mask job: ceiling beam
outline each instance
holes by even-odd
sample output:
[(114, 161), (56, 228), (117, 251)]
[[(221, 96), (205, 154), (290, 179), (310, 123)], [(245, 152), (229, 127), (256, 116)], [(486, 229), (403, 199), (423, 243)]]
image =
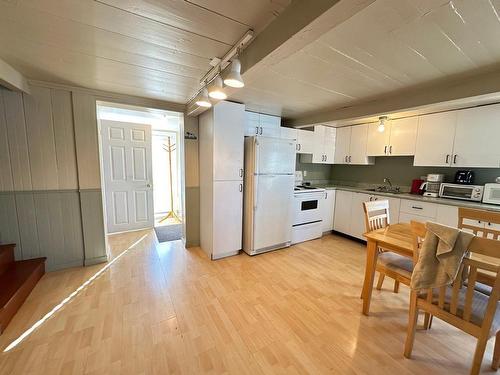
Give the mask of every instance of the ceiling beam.
[[(330, 30), (337, 26), (374, 2), (376, 0), (293, 0), (290, 5), (257, 36), (248, 47), (243, 50), (239, 56), (242, 66), (241, 76), (246, 82), (250, 82), (266, 69), (303, 48)], [(191, 115), (198, 115), (207, 109), (197, 107), (194, 103), (189, 103), (187, 113)], [(236, 89), (225, 87), (229, 100)]]
[(0, 59), (0, 85), (8, 89), (15, 91), (19, 91), (24, 92), (30, 94), (28, 83), (24, 76), (4, 61), (5, 60)]
[[(500, 66), (492, 67), (487, 71), (474, 74), (458, 75), (451, 76), (411, 88), (397, 91), (392, 93), (368, 100), (356, 105), (315, 112), (286, 122), (287, 125), (298, 127), (321, 123), (329, 123), (333, 125), (340, 125), (354, 120), (400, 112), (409, 111), (420, 108), (467, 98), (496, 94), (500, 93)], [(497, 96), (491, 96), (494, 100), (498, 100)]]

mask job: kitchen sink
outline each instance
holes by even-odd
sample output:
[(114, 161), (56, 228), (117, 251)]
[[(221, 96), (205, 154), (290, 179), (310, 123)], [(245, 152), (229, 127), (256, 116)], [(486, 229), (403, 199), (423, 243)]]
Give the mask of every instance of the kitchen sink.
[(364, 189), (365, 191), (374, 192), (387, 193), (396, 194), (400, 194), (402, 193), (399, 188), (393, 188), (379, 187), (377, 188), (372, 188)]

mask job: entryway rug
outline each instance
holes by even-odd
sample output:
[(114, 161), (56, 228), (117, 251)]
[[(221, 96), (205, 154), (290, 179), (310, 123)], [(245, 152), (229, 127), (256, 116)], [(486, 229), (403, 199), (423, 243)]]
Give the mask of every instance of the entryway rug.
[(174, 224), (172, 225), (168, 225), (158, 226), (154, 228), (159, 242), (164, 242), (176, 240), (180, 240), (182, 237), (182, 224)]

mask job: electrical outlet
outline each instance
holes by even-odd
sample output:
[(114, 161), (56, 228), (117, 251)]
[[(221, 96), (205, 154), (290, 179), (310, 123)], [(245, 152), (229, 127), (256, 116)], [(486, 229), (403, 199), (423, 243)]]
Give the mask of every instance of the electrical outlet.
[(303, 172), (303, 176), (306, 177), (307, 177), (307, 172), (305, 169)]

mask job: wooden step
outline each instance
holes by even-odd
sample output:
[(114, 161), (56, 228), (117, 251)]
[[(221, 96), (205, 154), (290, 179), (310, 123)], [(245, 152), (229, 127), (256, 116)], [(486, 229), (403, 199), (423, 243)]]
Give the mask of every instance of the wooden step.
[(0, 306), (0, 334), (3, 332), (7, 325), (26, 299), (39, 280), (45, 272), (45, 262), (46, 258), (38, 258), (34, 259), (13, 262), (0, 276)]
[(14, 263), (14, 250), (16, 245), (14, 244), (4, 244), (0, 245), (0, 275), (2, 275), (9, 266), (13, 263)]

